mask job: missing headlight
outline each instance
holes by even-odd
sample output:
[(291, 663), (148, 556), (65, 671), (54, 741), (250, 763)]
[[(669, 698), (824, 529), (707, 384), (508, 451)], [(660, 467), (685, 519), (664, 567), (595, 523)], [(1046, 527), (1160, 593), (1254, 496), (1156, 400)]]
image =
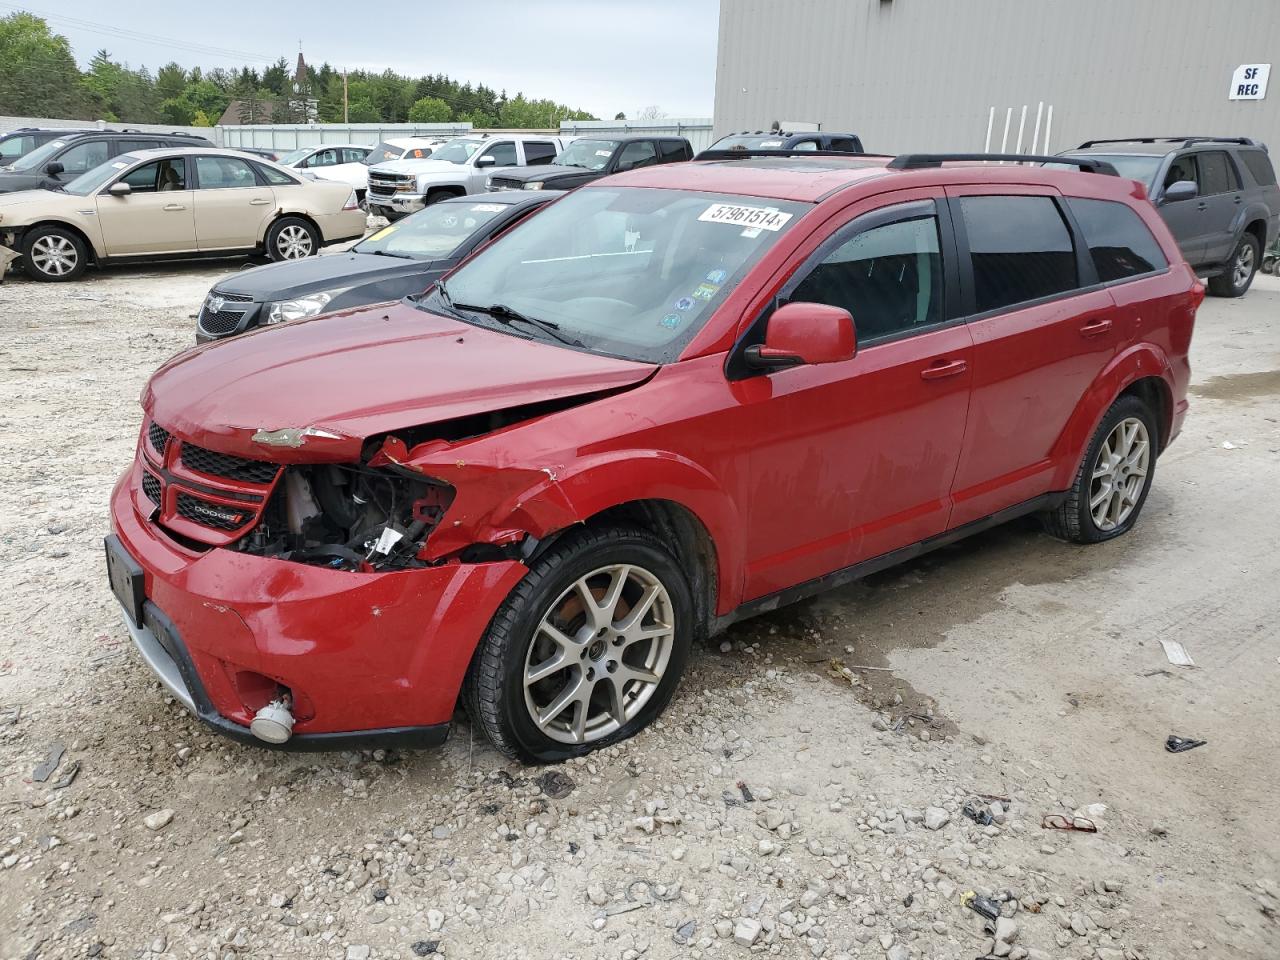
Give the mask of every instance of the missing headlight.
[(265, 510), (261, 522), (237, 547), (244, 552), (341, 570), (370, 572), (426, 566), (417, 555), (453, 500), (455, 490), (447, 484), (427, 478), (409, 477), (395, 471), (343, 464), (287, 467)]

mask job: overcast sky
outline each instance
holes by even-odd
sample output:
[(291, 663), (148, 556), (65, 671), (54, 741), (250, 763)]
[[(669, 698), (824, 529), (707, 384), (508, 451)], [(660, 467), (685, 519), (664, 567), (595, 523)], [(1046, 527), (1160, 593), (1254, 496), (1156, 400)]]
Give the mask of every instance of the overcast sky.
[(228, 67), (248, 62), (261, 68), (280, 55), (296, 60), (299, 40), (308, 63), (417, 75), (438, 73), (535, 98), (547, 97), (610, 119), (620, 110), (630, 115), (655, 104), (672, 117), (712, 116), (719, 0), (379, 0), (375, 2), (331, 0), (285, 3), (237, 0), (198, 4), (87, 0), (0, 1), (0, 16), (21, 8), (45, 17), (53, 31), (67, 37), (79, 62), (84, 66), (99, 48), (107, 48), (115, 59), (155, 69), (173, 59), (185, 66)]

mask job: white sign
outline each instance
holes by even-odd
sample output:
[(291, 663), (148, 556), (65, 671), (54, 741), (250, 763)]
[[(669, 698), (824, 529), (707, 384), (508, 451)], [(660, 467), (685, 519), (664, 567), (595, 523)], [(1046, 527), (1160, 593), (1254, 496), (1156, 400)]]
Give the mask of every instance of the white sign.
[(1271, 64), (1246, 64), (1238, 67), (1233, 74), (1229, 95), (1229, 100), (1260, 100), (1265, 99)]
[(707, 208), (698, 218), (701, 222), (719, 223), (750, 228), (760, 228), (771, 231), (778, 231), (792, 218), (792, 214), (779, 211), (771, 207), (765, 208), (733, 204), (717, 203)]

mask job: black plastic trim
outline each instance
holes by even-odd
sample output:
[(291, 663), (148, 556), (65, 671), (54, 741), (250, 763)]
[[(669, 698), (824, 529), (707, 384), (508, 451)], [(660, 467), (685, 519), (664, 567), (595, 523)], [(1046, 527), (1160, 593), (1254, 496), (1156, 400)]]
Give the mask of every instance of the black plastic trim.
[(850, 159), (857, 159), (872, 156), (886, 156), (861, 152), (822, 150), (801, 150), (777, 149), (771, 150), (749, 149), (723, 149), (715, 150), (707, 149), (693, 156), (693, 161), (712, 161), (760, 158), (795, 157), (803, 158), (812, 157), (834, 157)]
[(176, 664), (195, 705), (197, 718), (222, 735), (247, 745), (290, 752), (334, 751), (365, 749), (424, 749), (439, 746), (447, 739), (450, 723), (344, 732), (298, 734), (281, 744), (268, 743), (253, 736), (249, 729), (222, 716), (212, 704), (176, 627), (154, 602), (147, 600), (143, 608), (143, 621)]
[(721, 632), (736, 622), (774, 610), (856, 581), (972, 535), (1032, 513), (1055, 508), (1069, 495), (1068, 491), (1044, 494), (975, 521), (888, 553), (840, 569), (789, 588), (748, 601), (727, 614), (714, 618), (711, 627), (711, 635)]

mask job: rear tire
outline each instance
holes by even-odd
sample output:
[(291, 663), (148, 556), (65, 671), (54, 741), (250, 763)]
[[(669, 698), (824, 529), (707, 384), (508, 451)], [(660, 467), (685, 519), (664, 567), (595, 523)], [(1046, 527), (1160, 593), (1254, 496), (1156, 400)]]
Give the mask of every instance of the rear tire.
[(31, 231), (23, 238), (23, 267), (27, 274), (37, 281), (48, 282), (61, 282), (77, 280), (88, 267), (88, 252), (84, 241), (74, 232), (58, 227), (45, 226)]
[(694, 630), (694, 611), (688, 580), (669, 550), (649, 532), (629, 527), (572, 530), (531, 563), (529, 571), (499, 608), (472, 659), (463, 688), (463, 700), (472, 721), (503, 754), (527, 763), (558, 762), (631, 737), (658, 716), (671, 700), (687, 659)]
[(1261, 259), (1261, 251), (1259, 242), (1251, 233), (1245, 232), (1238, 243), (1223, 273), (1208, 280), (1208, 289), (1211, 294), (1221, 297), (1241, 297), (1246, 293), (1252, 283)]
[(1146, 404), (1136, 396), (1127, 395), (1119, 398), (1107, 411), (1090, 442), (1066, 500), (1045, 516), (1046, 529), (1055, 536), (1076, 543), (1095, 543), (1115, 538), (1129, 531), (1138, 519), (1154, 478), (1159, 434), (1155, 416)]
[(273, 261), (298, 260), (317, 255), (320, 247), (319, 236), (314, 226), (307, 221), (297, 217), (286, 216), (275, 221), (268, 229), (265, 242), (267, 255)]

